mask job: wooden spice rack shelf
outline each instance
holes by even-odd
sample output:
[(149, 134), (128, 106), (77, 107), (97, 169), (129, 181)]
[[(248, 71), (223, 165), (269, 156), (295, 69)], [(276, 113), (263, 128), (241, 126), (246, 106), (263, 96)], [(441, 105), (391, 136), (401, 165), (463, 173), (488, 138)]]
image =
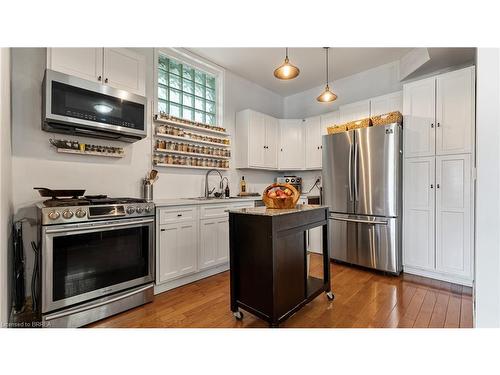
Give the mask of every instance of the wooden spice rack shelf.
[(186, 156), (201, 157), (213, 158), (215, 159), (228, 160), (231, 158), (226, 156), (212, 155), (200, 153), (185, 152), (183, 151), (171, 150), (161, 149), (155, 148), (155, 152), (170, 154), (177, 154)]
[(165, 119), (161, 118), (158, 114), (153, 115), (153, 120), (158, 123), (161, 123), (173, 125), (192, 130), (211, 134), (215, 134), (221, 136), (228, 136), (230, 135), (226, 132), (218, 131), (219, 130), (214, 130), (195, 125), (183, 123), (173, 120)]
[(122, 158), (125, 156), (124, 154), (99, 152), (97, 151), (83, 151), (74, 149), (56, 148), (57, 152), (60, 153), (76, 154), (83, 155), (101, 156), (105, 157)]
[(196, 140), (191, 138), (185, 137), (176, 136), (168, 134), (156, 133), (155, 135), (158, 137), (164, 138), (173, 139), (186, 142), (189, 143), (194, 142), (192, 143), (206, 144), (219, 147), (231, 147), (231, 145), (227, 144), (212, 142), (200, 140)]
[(155, 166), (160, 167), (171, 167), (176, 168), (195, 169), (202, 169), (206, 170), (210, 169), (225, 170), (229, 170), (229, 168), (210, 167), (200, 166), (191, 166), (174, 164), (160, 163), (155, 163)]

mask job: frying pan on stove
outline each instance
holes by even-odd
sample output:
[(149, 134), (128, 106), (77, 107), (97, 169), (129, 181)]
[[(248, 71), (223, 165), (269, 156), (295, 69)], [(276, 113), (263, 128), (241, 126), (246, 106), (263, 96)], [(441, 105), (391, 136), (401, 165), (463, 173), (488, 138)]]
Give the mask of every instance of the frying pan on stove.
[(34, 187), (34, 190), (38, 190), (39, 194), (43, 197), (60, 198), (66, 197), (77, 198), (84, 195), (85, 191), (86, 190), (80, 190), (76, 189), (70, 190), (54, 190), (46, 188), (40, 187)]

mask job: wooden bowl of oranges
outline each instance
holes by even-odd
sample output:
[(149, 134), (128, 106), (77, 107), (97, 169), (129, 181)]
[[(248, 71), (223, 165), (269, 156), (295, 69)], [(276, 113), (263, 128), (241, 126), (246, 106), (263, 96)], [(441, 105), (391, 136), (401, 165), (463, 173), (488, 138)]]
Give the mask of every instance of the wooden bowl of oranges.
[(290, 209), (295, 207), (300, 197), (298, 190), (293, 186), (289, 184), (274, 183), (266, 188), (263, 193), (262, 198), (264, 203), (267, 208), (278, 209)]

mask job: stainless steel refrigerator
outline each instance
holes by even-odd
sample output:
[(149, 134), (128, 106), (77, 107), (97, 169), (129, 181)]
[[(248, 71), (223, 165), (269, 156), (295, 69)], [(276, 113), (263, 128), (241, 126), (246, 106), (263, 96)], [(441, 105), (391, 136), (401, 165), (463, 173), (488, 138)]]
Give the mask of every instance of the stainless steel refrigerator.
[(402, 269), (401, 253), (402, 203), (402, 126), (395, 123), (384, 126), (376, 126), (323, 136), (323, 192), (324, 204), (330, 206), (330, 256), (335, 260), (372, 268), (396, 274), (400, 273)]

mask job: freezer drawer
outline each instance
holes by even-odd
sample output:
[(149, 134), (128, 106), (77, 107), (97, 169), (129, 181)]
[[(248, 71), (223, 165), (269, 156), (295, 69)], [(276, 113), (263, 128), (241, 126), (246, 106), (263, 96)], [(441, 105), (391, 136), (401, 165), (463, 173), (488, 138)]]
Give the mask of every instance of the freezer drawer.
[(385, 218), (368, 216), (350, 215), (330, 215), (330, 232), (331, 254), (333, 259), (349, 263), (376, 269), (393, 273), (400, 273), (402, 268), (401, 261), (401, 249), (399, 225), (400, 225), (398, 218)]

